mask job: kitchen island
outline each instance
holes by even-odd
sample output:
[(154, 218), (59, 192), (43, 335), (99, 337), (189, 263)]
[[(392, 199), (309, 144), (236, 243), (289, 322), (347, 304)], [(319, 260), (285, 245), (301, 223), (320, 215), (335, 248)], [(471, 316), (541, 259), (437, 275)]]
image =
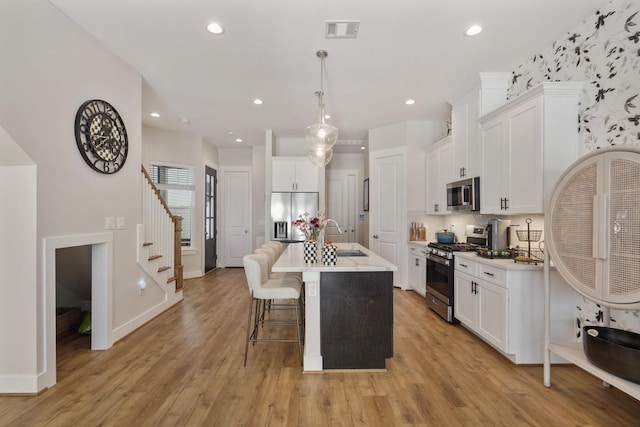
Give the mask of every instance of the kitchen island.
[(305, 263), (303, 257), (303, 243), (295, 243), (288, 246), (272, 268), (274, 272), (302, 272), (305, 289), (305, 319), (304, 372), (318, 372), (327, 369), (385, 369), (385, 359), (393, 356), (393, 274), (397, 267), (359, 244), (353, 243), (336, 243), (339, 253), (335, 266), (324, 266), (320, 259), (315, 263)]

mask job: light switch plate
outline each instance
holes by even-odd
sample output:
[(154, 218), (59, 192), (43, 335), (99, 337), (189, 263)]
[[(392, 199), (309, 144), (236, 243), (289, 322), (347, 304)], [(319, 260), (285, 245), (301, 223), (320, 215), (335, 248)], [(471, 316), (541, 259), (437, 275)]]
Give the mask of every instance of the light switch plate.
[(120, 229), (124, 229), (126, 228), (126, 224), (125, 217), (118, 217), (117, 220), (117, 228)]
[(106, 229), (111, 230), (115, 229), (115, 218), (113, 217), (106, 217), (106, 226), (105, 224)]

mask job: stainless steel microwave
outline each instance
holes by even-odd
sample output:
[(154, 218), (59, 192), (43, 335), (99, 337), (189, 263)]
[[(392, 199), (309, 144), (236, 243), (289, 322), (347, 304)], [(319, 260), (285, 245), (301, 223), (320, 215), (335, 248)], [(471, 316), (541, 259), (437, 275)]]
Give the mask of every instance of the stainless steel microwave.
[(480, 211), (480, 192), (479, 177), (474, 177), (450, 183), (446, 185), (447, 199), (447, 210), (452, 211)]

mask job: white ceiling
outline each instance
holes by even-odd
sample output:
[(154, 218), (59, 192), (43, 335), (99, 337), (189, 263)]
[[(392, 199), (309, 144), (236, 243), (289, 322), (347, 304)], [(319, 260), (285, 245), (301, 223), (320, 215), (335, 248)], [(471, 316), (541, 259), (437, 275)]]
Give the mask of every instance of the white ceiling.
[[(220, 148), (264, 144), (265, 129), (272, 129), (278, 137), (302, 137), (306, 126), (316, 121), (316, 92), (320, 87), (320, 60), (315, 56), (318, 49), (328, 50), (324, 74), (325, 103), (330, 123), (339, 128), (339, 140), (364, 140), (368, 129), (410, 120), (446, 120), (452, 102), (474, 86), (481, 71), (510, 71), (591, 15), (609, 0), (147, 0), (49, 0), (143, 75), (143, 122), (152, 126), (195, 133)], [(325, 20), (361, 20), (358, 37), (354, 39), (325, 39)], [(204, 29), (210, 21), (218, 21), (227, 29), (223, 35), (213, 36)], [(483, 25), (486, 31), (473, 38), (462, 35), (467, 26), (475, 23)], [(260, 107), (251, 102), (257, 96), (265, 102)], [(411, 107), (404, 104), (408, 97), (417, 100)], [(162, 116), (156, 119), (149, 116), (153, 110)]]

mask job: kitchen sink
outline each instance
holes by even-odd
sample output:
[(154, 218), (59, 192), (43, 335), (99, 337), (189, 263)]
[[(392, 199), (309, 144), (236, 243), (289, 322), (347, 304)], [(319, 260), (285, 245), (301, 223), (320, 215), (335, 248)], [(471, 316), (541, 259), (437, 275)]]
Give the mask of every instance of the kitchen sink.
[(339, 256), (351, 257), (360, 256), (367, 256), (367, 254), (366, 254), (360, 250), (356, 249), (338, 249), (336, 252), (338, 257)]

